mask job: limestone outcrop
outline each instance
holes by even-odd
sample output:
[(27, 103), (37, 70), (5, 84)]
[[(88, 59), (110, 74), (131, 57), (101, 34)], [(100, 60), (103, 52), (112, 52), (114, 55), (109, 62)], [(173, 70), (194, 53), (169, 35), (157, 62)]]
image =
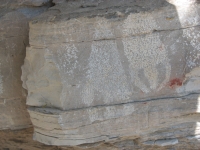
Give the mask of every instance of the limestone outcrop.
[(30, 19), (38, 15), (47, 10), (48, 6), (43, 6), (40, 8), (27, 7), (15, 0), (4, 0), (0, 2), (0, 115), (0, 129), (17, 129), (31, 126), (31, 123), (29, 115), (27, 111), (26, 102), (26, 97), (27, 93), (25, 89), (22, 88), (21, 74), (21, 66), (23, 65), (26, 52), (26, 46), (28, 46), (29, 41), (28, 37), (29, 29), (28, 23)]
[(199, 113), (200, 71), (199, 44), (200, 36), (199, 32), (200, 18), (200, 6), (197, 1), (185, 0), (182, 4), (174, 0), (169, 1), (161, 0), (123, 1), (119, 0), (71, 1), (54, 0), (55, 6), (30, 22), (29, 45), (26, 50), (26, 56), (22, 71), (23, 87), (28, 90), (27, 105), (30, 106), (28, 110), (34, 127), (34, 139), (43, 143), (51, 145), (69, 145), (73, 146), (90, 143), (95, 143), (104, 141), (109, 142), (134, 139), (140, 138), (143, 144), (160, 147), (178, 144), (183, 137), (189, 140), (199, 137)]

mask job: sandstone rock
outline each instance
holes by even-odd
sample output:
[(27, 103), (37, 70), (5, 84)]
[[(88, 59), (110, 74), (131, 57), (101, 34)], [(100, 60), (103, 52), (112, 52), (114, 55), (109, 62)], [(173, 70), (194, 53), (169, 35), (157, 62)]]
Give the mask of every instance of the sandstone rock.
[[(28, 109), (34, 128), (34, 139), (49, 145), (67, 145), (76, 146), (82, 144), (104, 142), (114, 143), (123, 139), (127, 140), (140, 138), (143, 145), (162, 147), (178, 145), (183, 137), (195, 136), (199, 134), (197, 122), (199, 122), (199, 94), (200, 90), (199, 81), (200, 72), (199, 45), (200, 5), (196, 3), (189, 3), (185, 5), (173, 5), (176, 1), (169, 1), (172, 5), (163, 0), (157, 1), (153, 0), (149, 1), (112, 1), (86, 1), (81, 0), (77, 1), (54, 1), (57, 5), (30, 22), (30, 45), (27, 50), (24, 66), (22, 68), (22, 75), (23, 87), (28, 90), (27, 105), (32, 106)], [(131, 147), (134, 147), (133, 141)], [(120, 147), (119, 143), (115, 145)]]
[[(190, 96), (183, 98), (159, 100), (155, 101), (139, 102), (113, 106), (104, 106), (92, 108), (88, 108), (79, 110), (63, 111), (58, 110), (49, 108), (29, 108), (29, 112), (35, 131), (34, 135), (34, 139), (46, 144), (51, 145), (79, 145), (85, 143), (92, 143), (102, 141), (106, 141), (108, 142), (122, 138), (141, 137), (148, 134), (158, 130), (164, 128), (180, 125), (185, 123), (188, 127), (187, 123), (199, 121), (199, 114), (197, 113), (196, 102), (197, 104), (198, 95)], [(177, 143), (177, 140), (166, 140), (156, 141), (161, 139), (169, 138), (182, 137), (177, 133), (172, 133), (168, 132), (167, 134), (163, 134), (157, 135), (154, 140), (156, 142), (155, 145), (163, 146)], [(188, 135), (192, 133), (191, 132), (183, 131), (182, 130), (182, 134)]]
[[(191, 92), (198, 92), (200, 87), (196, 86), (191, 90), (176, 88), (183, 85), (184, 76), (194, 68), (199, 66), (199, 59), (195, 58), (199, 48), (198, 44), (199, 30), (198, 24), (200, 19), (198, 13), (190, 12), (190, 16), (185, 16), (185, 21), (180, 22), (175, 8), (169, 4), (161, 9), (156, 9), (151, 12), (146, 12), (134, 13), (128, 12), (124, 18), (118, 17), (108, 19), (100, 16), (92, 17), (81, 16), (81, 17), (68, 20), (61, 15), (67, 12), (62, 12), (58, 15), (47, 18), (48, 13), (36, 19), (30, 23), (30, 46), (27, 50), (27, 55), (23, 69), (22, 79), (24, 88), (28, 89), (27, 104), (31, 106), (39, 106), (56, 107), (65, 110), (80, 108), (91, 106), (116, 104), (164, 97), (185, 95)], [(200, 6), (196, 4), (194, 11), (198, 11)], [(195, 18), (195, 22), (189, 20)], [(90, 10), (92, 15), (93, 11)]]

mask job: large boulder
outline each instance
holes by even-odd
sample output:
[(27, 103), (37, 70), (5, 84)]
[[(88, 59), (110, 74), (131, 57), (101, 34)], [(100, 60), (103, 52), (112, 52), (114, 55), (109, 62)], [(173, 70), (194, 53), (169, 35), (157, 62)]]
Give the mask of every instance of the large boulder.
[[(49, 11), (41, 15), (30, 22), (30, 31), (29, 36), (30, 44), (27, 48), (25, 62), (22, 68), (23, 73), (22, 75), (23, 87), (28, 90), (27, 105), (31, 106), (29, 111), (35, 130), (35, 134), (34, 139), (46, 144), (55, 145), (76, 145), (106, 141), (118, 140), (122, 138), (142, 138), (146, 135), (153, 133), (164, 128), (172, 128), (182, 124), (189, 128), (188, 122), (195, 124), (198, 120), (197, 114), (190, 118), (187, 114), (194, 114), (198, 113), (197, 109), (198, 97), (200, 90), (199, 80), (200, 72), (199, 43), (200, 5), (194, 1), (189, 1), (182, 6), (177, 1), (151, 0), (134, 1), (130, 0), (124, 1), (117, 0), (87, 1), (55, 1), (56, 6), (52, 7)], [(153, 139), (147, 138), (143, 140), (147, 142), (152, 141), (153, 145), (163, 146), (172, 144), (177, 144), (181, 136), (189, 136), (193, 132), (179, 131), (184, 134), (174, 134), (169, 137), (161, 134), (158, 138)]]

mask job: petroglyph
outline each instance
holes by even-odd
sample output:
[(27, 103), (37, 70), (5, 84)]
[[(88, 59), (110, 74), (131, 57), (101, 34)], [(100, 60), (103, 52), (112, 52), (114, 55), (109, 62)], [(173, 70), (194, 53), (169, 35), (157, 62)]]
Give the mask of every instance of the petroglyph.
[(61, 101), (64, 102), (66, 98), (66, 93), (68, 85), (68, 76), (73, 76), (73, 73), (76, 68), (78, 63), (77, 59), (78, 59), (77, 55), (76, 55), (78, 51), (74, 44), (66, 43), (68, 44), (62, 45), (58, 48), (60, 49), (54, 50), (56, 51), (52, 50), (46, 49), (46, 55), (49, 59), (50, 57), (49, 61), (52, 61), (58, 69), (60, 74), (61, 79), (63, 87), (61, 95)]
[[(162, 89), (165, 84), (169, 81), (171, 70), (171, 68), (165, 47), (160, 40), (159, 35), (160, 34), (150, 34), (152, 35), (147, 35), (143, 37), (138, 37), (132, 38), (134, 37), (124, 38), (122, 41), (124, 46), (124, 50), (126, 57), (127, 57), (130, 64), (129, 67), (132, 80), (138, 88), (139, 87), (143, 92), (147, 93), (151, 91), (152, 90), (158, 90)], [(140, 14), (136, 14), (138, 15), (129, 15), (127, 19), (124, 24), (124, 30), (123, 32), (125, 36), (131, 34), (136, 34), (140, 32), (143, 33), (147, 32), (153, 29), (156, 25), (155, 21), (149, 16), (148, 16), (143, 20)], [(159, 85), (158, 80), (158, 76), (159, 72), (157, 71), (156, 67), (159, 63), (164, 65), (166, 70), (165, 73), (165, 78), (163, 82)], [(140, 70), (143, 70), (144, 74), (148, 81), (150, 86), (149, 88), (140, 80), (139, 73)]]
[(59, 65), (56, 66), (60, 67), (60, 71), (61, 69), (63, 73), (66, 74), (72, 75), (74, 70), (77, 66), (77, 58), (78, 58), (76, 54), (78, 51), (74, 44), (66, 44), (63, 46), (61, 46), (61, 48), (57, 50), (57, 54), (58, 60), (57, 60)]
[(95, 90), (99, 92), (103, 95), (105, 104), (107, 102), (113, 101), (115, 99), (125, 99), (129, 98), (127, 96), (129, 92), (126, 77), (120, 61), (119, 55), (117, 50), (117, 46), (115, 41), (97, 41), (92, 43), (92, 51), (89, 60), (89, 69), (87, 73), (87, 77), (88, 81), (86, 84), (86, 88), (83, 93), (83, 100), (86, 104), (90, 104), (91, 103), (94, 96)]
[(103, 18), (98, 18), (97, 16), (95, 25), (95, 29), (94, 36), (93, 34), (94, 39), (101, 39), (112, 38), (114, 36), (111, 30), (112, 29), (111, 25), (107, 20)]
[[(159, 35), (148, 35), (142, 38), (140, 37), (134, 38), (129, 38), (123, 39), (124, 48), (125, 54), (128, 59), (130, 64), (129, 67), (132, 80), (135, 84), (137, 86), (144, 92), (147, 93), (151, 90), (149, 89), (155, 90), (155, 89), (159, 90), (168, 82), (170, 77), (171, 67), (169, 63), (169, 60), (167, 56), (167, 53), (164, 46), (161, 42), (159, 38)], [(158, 72), (156, 68), (157, 64), (162, 64), (165, 66), (166, 70), (165, 80), (161, 83), (159, 87), (158, 86)], [(148, 79), (150, 87), (150, 89), (141, 81), (139, 75), (139, 71), (142, 69), (144, 72), (144, 76)]]
[[(69, 86), (67, 81), (68, 81), (67, 77), (70, 76), (74, 75), (73, 74), (74, 69), (76, 69), (78, 61), (76, 60), (78, 59), (77, 55), (76, 55), (78, 51), (74, 44), (69, 44), (69, 43), (62, 46), (54, 52), (50, 50), (46, 49), (46, 55), (49, 56), (51, 62), (52, 61), (53, 61), (55, 65), (58, 69), (59, 70), (62, 83), (63, 87), (61, 95), (61, 101), (64, 102), (66, 98), (66, 93), (68, 85)], [(53, 56), (53, 57), (50, 56), (54, 55)]]
[[(98, 93), (102, 95), (104, 103), (108, 103), (114, 101), (115, 99), (119, 99), (123, 100), (128, 99), (129, 91), (129, 90), (126, 77), (119, 57), (116, 41), (112, 40), (103, 40), (101, 41), (96, 41), (92, 42), (92, 46), (91, 47), (92, 49), (89, 60), (89, 68), (87, 72), (87, 80), (86, 85), (83, 91), (83, 102), (88, 105), (92, 103), (96, 94)], [(97, 21), (97, 27), (94, 34), (94, 38), (105, 38), (110, 37), (113, 35), (109, 27), (110, 27), (109, 23), (104, 20), (105, 21)]]
[(137, 14), (132, 14), (132, 15), (130, 14), (124, 22), (123, 27), (123, 34), (124, 36), (140, 34), (148, 33), (154, 29), (155, 27), (156, 29), (156, 24), (151, 15), (149, 14), (145, 14), (145, 13), (143, 14), (139, 13)]

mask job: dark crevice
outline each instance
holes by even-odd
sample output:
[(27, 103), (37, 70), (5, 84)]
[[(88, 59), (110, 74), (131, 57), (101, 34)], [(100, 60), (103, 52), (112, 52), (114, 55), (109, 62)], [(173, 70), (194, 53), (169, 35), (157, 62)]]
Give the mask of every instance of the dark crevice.
[(51, 1), (48, 3), (50, 3), (49, 7), (51, 7), (55, 6), (55, 2), (54, 4), (53, 0), (49, 0)]

